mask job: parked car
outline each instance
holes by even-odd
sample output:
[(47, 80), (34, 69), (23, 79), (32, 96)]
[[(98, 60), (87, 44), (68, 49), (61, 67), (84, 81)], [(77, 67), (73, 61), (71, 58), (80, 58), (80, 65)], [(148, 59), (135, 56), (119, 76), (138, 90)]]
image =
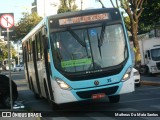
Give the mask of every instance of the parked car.
[[(10, 83), (9, 79), (10, 78), (5, 75), (1, 74), (0, 75), (0, 104), (2, 107), (3, 109), (3, 107), (8, 108), (10, 108), (10, 84), (8, 83)], [(13, 104), (17, 99), (18, 95), (17, 87), (16, 83), (12, 80), (12, 94), (13, 102), (12, 100)]]
[(24, 70), (24, 66), (22, 65), (16, 65), (13, 69), (13, 71), (19, 71)]
[(141, 82), (139, 71), (134, 68), (133, 69), (133, 76), (135, 81), (135, 85), (136, 87), (140, 87), (141, 83), (140, 80)]

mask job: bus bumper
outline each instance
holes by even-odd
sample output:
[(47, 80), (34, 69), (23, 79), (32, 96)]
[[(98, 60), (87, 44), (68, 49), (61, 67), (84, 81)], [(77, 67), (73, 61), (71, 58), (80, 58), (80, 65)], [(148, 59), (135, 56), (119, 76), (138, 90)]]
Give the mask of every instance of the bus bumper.
[(135, 87), (134, 78), (133, 77), (129, 77), (131, 78), (123, 82), (122, 83), (122, 87), (119, 93), (119, 94), (123, 94), (128, 93), (135, 91)]
[[(116, 84), (108, 85), (107, 87), (105, 86), (101, 87), (97, 87), (97, 89), (93, 88), (87, 89), (73, 90), (75, 89), (69, 90), (65, 90), (61, 89), (57, 83), (55, 82), (57, 81), (52, 81), (54, 82), (53, 85), (54, 85), (53, 88), (54, 93), (53, 91), (55, 97), (54, 101), (56, 104), (60, 104), (65, 103), (74, 102), (84, 100), (93, 99), (91, 98), (92, 94), (97, 93), (105, 92), (106, 96), (109, 96), (123, 94), (133, 92), (135, 90), (134, 81), (133, 77), (131, 77), (131, 78), (124, 82), (120, 82)], [(111, 91), (113, 92), (110, 92)], [(86, 95), (88, 96), (85, 96)]]

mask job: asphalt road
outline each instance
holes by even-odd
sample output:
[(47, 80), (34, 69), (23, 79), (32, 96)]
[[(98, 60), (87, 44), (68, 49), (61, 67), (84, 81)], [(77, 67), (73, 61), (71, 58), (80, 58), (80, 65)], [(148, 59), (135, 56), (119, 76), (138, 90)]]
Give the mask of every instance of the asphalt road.
[[(136, 89), (134, 93), (121, 95), (121, 99), (119, 103), (113, 104), (109, 103), (108, 98), (105, 98), (101, 100), (89, 101), (80, 102), (76, 103), (71, 103), (63, 105), (60, 107), (61, 109), (57, 111), (53, 111), (48, 101), (44, 99), (36, 100), (33, 93), (29, 90), (28, 89), (25, 78), (24, 79), (24, 74), (21, 70), (21, 72), (18, 72), (12, 73), (12, 77), (15, 82), (16, 82), (18, 86), (19, 96), (18, 101), (21, 101), (25, 106), (25, 110), (30, 111), (34, 111), (43, 113), (46, 115), (50, 116), (50, 118), (42, 118), (45, 119), (53, 119), (54, 116), (54, 120), (57, 119), (66, 120), (71, 119), (71, 120), (76, 118), (76, 120), (79, 119), (90, 120), (95, 119), (101, 120), (106, 118), (106, 117), (112, 120), (119, 119), (128, 119), (128, 117), (124, 117), (122, 114), (122, 117), (113, 117), (113, 114), (118, 113), (123, 113), (127, 112), (126, 115), (130, 115), (131, 117), (131, 113), (133, 113), (132, 115), (139, 113), (141, 113), (141, 117), (135, 118), (136, 119), (156, 119), (160, 119), (160, 86), (145, 85), (141, 85), (141, 87), (137, 88)], [(160, 79), (158, 77), (154, 77), (150, 78), (148, 77), (144, 77), (151, 80), (158, 79)], [(143, 115), (148, 115), (146, 114), (150, 115), (151, 113), (152, 117), (146, 117)], [(156, 115), (159, 114), (159, 117), (154, 117), (154, 115)], [(111, 113), (109, 112), (112, 111)]]

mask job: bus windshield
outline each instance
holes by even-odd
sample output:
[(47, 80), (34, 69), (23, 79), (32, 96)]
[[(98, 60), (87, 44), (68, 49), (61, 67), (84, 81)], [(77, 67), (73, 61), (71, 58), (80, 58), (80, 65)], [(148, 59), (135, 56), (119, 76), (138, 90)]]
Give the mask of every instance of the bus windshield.
[(124, 34), (124, 32), (121, 24), (111, 25), (106, 26), (105, 23), (104, 25), (96, 27), (91, 28), (73, 29), (67, 29), (66, 31), (56, 32), (51, 33), (51, 39), (52, 49), (55, 67), (58, 69), (62, 71), (69, 72), (77, 72), (93, 70), (97, 70), (101, 69), (118, 65), (124, 61), (127, 57), (128, 56), (128, 52), (126, 48), (126, 44)]

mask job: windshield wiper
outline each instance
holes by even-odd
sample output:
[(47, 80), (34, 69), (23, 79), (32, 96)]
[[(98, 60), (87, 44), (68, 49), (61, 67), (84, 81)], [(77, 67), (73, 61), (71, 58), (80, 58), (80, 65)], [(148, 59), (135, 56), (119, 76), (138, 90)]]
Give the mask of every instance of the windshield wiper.
[(104, 39), (105, 29), (106, 28), (105, 24), (102, 24), (102, 30), (101, 28), (100, 38), (97, 33), (98, 45), (98, 46), (101, 58), (102, 58), (101, 49), (101, 45), (102, 47)]
[(102, 24), (102, 27), (100, 37), (100, 41), (99, 46), (101, 47), (103, 44), (104, 39), (105, 29), (106, 28), (105, 24)]
[(84, 43), (79, 36), (72, 30), (71, 29), (67, 29), (74, 38), (84, 47), (86, 47), (85, 41)]

